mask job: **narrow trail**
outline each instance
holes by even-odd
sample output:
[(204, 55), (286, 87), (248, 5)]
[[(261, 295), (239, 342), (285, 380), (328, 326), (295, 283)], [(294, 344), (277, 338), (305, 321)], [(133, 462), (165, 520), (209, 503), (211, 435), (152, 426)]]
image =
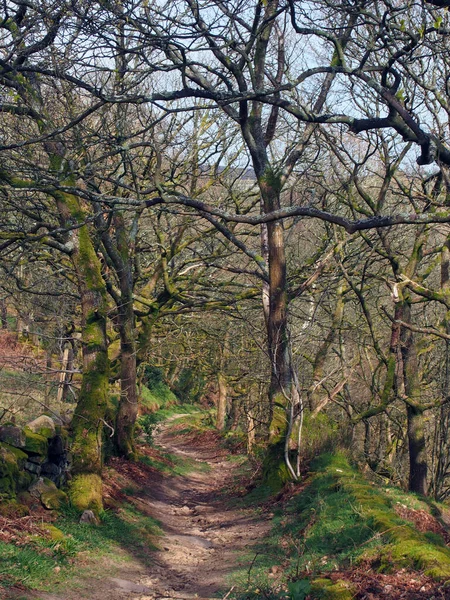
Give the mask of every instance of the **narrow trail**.
[(101, 578), (78, 581), (76, 591), (67, 590), (63, 595), (43, 594), (33, 596), (37, 600), (79, 600), (86, 598), (93, 600), (202, 600), (225, 597), (234, 584), (229, 579), (230, 574), (242, 558), (242, 554), (265, 536), (270, 528), (270, 521), (248, 509), (237, 509), (230, 506), (229, 498), (222, 492), (235, 478), (236, 465), (229, 461), (224, 450), (203, 445), (197, 446), (179, 436), (172, 436), (169, 432), (169, 424), (162, 424), (154, 435), (156, 443), (169, 452), (209, 464), (208, 472), (200, 468), (184, 476), (168, 477), (160, 476), (148, 482), (148, 487), (134, 499), (140, 510), (158, 520), (164, 535), (157, 542), (160, 549), (154, 553), (154, 563), (145, 566), (134, 558), (118, 569), (104, 565)]

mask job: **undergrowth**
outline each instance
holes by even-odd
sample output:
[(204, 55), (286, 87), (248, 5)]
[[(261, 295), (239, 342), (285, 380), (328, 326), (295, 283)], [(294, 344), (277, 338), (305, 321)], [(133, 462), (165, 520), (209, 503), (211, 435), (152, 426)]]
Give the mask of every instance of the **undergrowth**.
[(139, 512), (132, 504), (126, 503), (117, 511), (105, 511), (100, 515), (101, 521), (98, 526), (79, 523), (79, 513), (68, 505), (53, 524), (42, 524), (42, 535), (25, 536), (14, 543), (0, 542), (0, 589), (15, 585), (20, 585), (33, 589), (38, 587), (43, 590), (58, 589), (58, 585), (65, 586), (68, 579), (79, 574), (79, 567), (75, 568), (78, 557), (82, 555), (84, 563), (88, 562), (90, 566), (90, 575), (100, 557), (112, 557), (115, 562), (126, 561), (132, 556), (143, 562), (150, 561), (150, 552), (156, 548), (155, 540), (161, 533), (157, 521)]
[[(234, 598), (254, 599), (258, 598), (302, 600), (309, 598), (351, 599), (354, 595), (352, 584), (345, 580), (345, 572), (356, 566), (366, 565), (378, 573), (391, 573), (401, 569), (421, 572), (437, 581), (444, 582), (450, 580), (450, 554), (441, 536), (434, 532), (421, 533), (411, 521), (401, 518), (395, 509), (399, 505), (419, 510), (429, 509), (424, 501), (414, 495), (390, 488), (381, 488), (369, 482), (340, 454), (325, 454), (311, 464), (312, 476), (284, 506), (274, 505), (272, 534), (254, 548), (244, 561), (246, 565), (232, 578), (238, 581)], [(259, 495), (265, 498), (266, 490), (257, 489), (252, 492), (253, 500)]]

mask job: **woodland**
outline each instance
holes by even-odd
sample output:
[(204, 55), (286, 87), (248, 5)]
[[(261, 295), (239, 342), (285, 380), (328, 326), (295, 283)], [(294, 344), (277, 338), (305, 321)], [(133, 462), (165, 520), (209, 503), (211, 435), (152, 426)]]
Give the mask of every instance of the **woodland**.
[[(280, 503), (281, 525), (290, 529), (284, 558), (267, 566), (251, 560), (246, 586), (217, 592), (233, 598), (448, 598), (450, 501), (450, 23), (447, 0), (317, 0), (1, 0), (0, 15), (0, 491), (1, 518), (0, 549), (10, 564), (0, 568), (5, 597), (51, 598), (26, 594), (40, 582), (19, 587), (11, 568), (17, 547), (33, 546), (33, 509), (25, 500), (41, 474), (54, 475), (55, 491), (46, 508), (72, 522), (87, 513), (91, 531), (112, 526), (111, 514), (129, 493), (111, 500), (111, 468), (130, 478), (147, 461), (146, 488), (156, 484), (174, 448), (167, 427), (178, 440), (185, 431), (193, 461), (214, 447), (223, 460), (238, 463), (248, 505)], [(344, 525), (326, 530), (334, 501), (355, 507), (347, 550), (329, 549)], [(391, 562), (402, 577), (370, 592), (367, 571), (379, 583)], [(309, 557), (315, 534), (330, 544)], [(270, 577), (250, 584), (251, 575), (267, 569)], [(77, 554), (71, 545), (57, 542), (71, 559)], [(357, 570), (337, 580), (335, 574), (351, 567)]]

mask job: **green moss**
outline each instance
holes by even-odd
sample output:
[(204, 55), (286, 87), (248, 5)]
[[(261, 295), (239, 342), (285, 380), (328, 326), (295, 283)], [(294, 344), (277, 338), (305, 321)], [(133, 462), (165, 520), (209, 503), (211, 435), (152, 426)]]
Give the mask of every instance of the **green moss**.
[(284, 442), (279, 442), (278, 444), (270, 444), (265, 454), (263, 465), (263, 484), (267, 486), (273, 493), (277, 493), (286, 483), (292, 479), (284, 460)]
[(328, 600), (352, 600), (354, 597), (355, 591), (352, 585), (348, 582), (341, 580), (334, 582), (325, 578), (319, 578), (312, 581), (311, 586), (311, 594), (313, 599)]
[(69, 498), (72, 505), (79, 511), (92, 510), (98, 514), (102, 509), (102, 482), (100, 476), (92, 473), (90, 474), (81, 474), (74, 477), (69, 486)]
[(39, 455), (46, 456), (48, 451), (48, 438), (44, 436), (34, 432), (26, 426), (23, 430), (25, 434), (25, 444), (24, 449), (27, 453)]
[(65, 535), (60, 529), (55, 526), (51, 524), (45, 523), (43, 523), (38, 526), (43, 530), (43, 532), (49, 536), (51, 540), (55, 542), (59, 542), (65, 539)]
[(50, 490), (46, 491), (41, 494), (41, 501), (44, 507), (51, 510), (58, 510), (64, 504), (68, 501), (68, 497), (66, 493), (59, 489), (54, 490)]
[(418, 531), (411, 523), (400, 518), (393, 508), (390, 498), (379, 489), (367, 481), (341, 457), (329, 457), (325, 471), (332, 475), (336, 481), (337, 485), (352, 496), (358, 510), (366, 521), (369, 527), (383, 536), (385, 543), (380, 551), (381, 563), (380, 570), (396, 570), (403, 567), (411, 568), (424, 571), (426, 575), (438, 580), (450, 579), (450, 552), (445, 546), (440, 536), (425, 534)]
[(8, 461), (14, 460), (19, 468), (23, 468), (28, 458), (27, 454), (22, 450), (10, 445), (6, 443), (0, 442), (0, 453), (2, 449), (6, 452), (1, 454), (4, 459)]
[(84, 226), (79, 229), (79, 260), (82, 267), (83, 274), (86, 278), (86, 284), (89, 290), (98, 292), (103, 296), (105, 292), (105, 287), (101, 272), (100, 263), (94, 248), (88, 227)]
[(27, 458), (26, 454), (20, 450), (4, 443), (0, 443), (0, 494), (7, 497), (13, 497), (17, 491), (21, 489), (23, 483), (21, 478), (23, 467)]
[(101, 453), (103, 423), (106, 414), (107, 406), (108, 382), (108, 362), (106, 352), (99, 352), (88, 370), (83, 375), (82, 385), (75, 414), (72, 423), (72, 445), (71, 450), (74, 458), (73, 473), (95, 473), (100, 474), (102, 465), (102, 451)]

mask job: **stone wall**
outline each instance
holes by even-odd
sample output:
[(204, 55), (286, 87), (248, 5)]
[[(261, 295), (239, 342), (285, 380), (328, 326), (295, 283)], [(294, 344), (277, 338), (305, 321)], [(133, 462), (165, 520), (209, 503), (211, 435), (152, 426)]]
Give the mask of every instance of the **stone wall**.
[(64, 500), (65, 494), (58, 489), (66, 482), (70, 468), (71, 459), (67, 444), (68, 438), (67, 432), (62, 423), (44, 415), (32, 421), (22, 428), (10, 422), (0, 426), (0, 501), (16, 497), (19, 494), (28, 494), (33, 498), (38, 499), (48, 508), (56, 508), (60, 501)]

